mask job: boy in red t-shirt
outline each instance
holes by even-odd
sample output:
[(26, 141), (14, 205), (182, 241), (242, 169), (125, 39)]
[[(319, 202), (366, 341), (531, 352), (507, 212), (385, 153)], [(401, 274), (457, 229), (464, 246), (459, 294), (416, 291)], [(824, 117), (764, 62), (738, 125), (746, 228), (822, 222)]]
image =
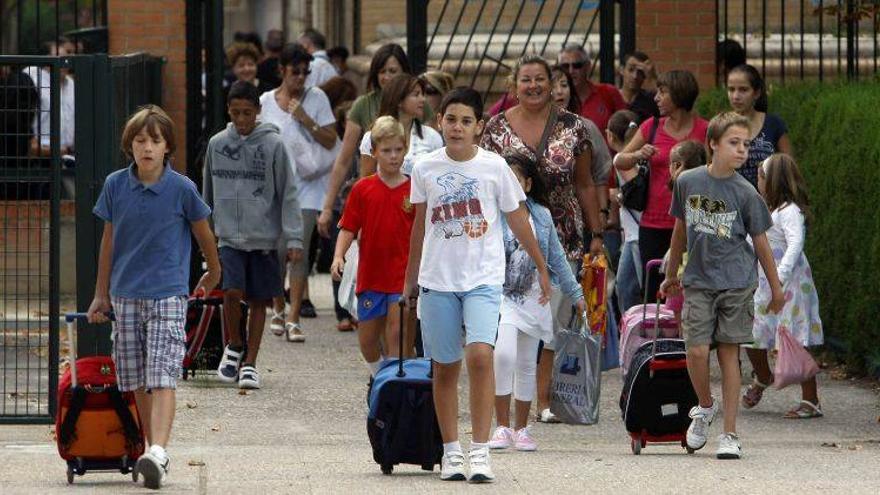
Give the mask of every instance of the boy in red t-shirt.
[(414, 211), (409, 199), (411, 180), (400, 171), (407, 148), (403, 126), (391, 116), (384, 116), (377, 119), (371, 129), (373, 153), (377, 163), (377, 173), (362, 179), (354, 185), (344, 207), (331, 272), (334, 277), (340, 278), (344, 264), (343, 257), (357, 235), (359, 242), (359, 257), (356, 288), (358, 299), (359, 341), (362, 354), (370, 369), (371, 375), (375, 375), (381, 365), (380, 336), (384, 332), (388, 356), (396, 356), (398, 347), (389, 344), (398, 341), (400, 312), (390, 310), (401, 297), (409, 253), (410, 233), (414, 219)]

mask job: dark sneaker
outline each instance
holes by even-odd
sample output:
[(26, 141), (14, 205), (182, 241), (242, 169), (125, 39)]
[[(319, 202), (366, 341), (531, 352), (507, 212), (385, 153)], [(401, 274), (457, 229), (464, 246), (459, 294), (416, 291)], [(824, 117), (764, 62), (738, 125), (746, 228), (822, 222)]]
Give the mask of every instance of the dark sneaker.
[(303, 299), (299, 313), (300, 317), (311, 318), (316, 318), (317, 316), (316, 310), (312, 302), (308, 299)]

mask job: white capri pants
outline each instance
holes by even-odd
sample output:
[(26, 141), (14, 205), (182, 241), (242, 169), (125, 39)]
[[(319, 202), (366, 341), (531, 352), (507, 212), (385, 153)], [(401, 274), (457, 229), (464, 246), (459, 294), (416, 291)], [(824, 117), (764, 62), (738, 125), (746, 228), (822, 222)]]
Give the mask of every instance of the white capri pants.
[(536, 378), (537, 356), (540, 340), (517, 329), (514, 325), (505, 323), (499, 326), (494, 352), (495, 392), (496, 396), (501, 396), (513, 394), (515, 399), (519, 401), (532, 401), (536, 393)]

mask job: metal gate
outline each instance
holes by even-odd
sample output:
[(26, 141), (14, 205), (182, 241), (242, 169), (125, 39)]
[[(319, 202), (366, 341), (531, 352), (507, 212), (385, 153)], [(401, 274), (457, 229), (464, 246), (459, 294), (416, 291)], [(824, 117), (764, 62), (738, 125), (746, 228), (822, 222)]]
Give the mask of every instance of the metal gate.
[(466, 74), (467, 85), (483, 90), (485, 96), (495, 90), (516, 59), (528, 52), (553, 59), (561, 47), (574, 43), (584, 47), (593, 57), (593, 68), (599, 67), (599, 77), (603, 82), (614, 83), (616, 59), (635, 49), (635, 0), (485, 0), (477, 1), (447, 0), (430, 2), (425, 0), (407, 0), (407, 40), (408, 56), (414, 72), (419, 73), (430, 67), (447, 71), (457, 79)]
[(62, 71), (69, 67), (58, 57), (32, 57), (2, 56), (0, 62), (0, 177), (0, 329), (0, 423), (31, 423), (48, 421), (55, 413), (59, 360), (59, 274), (62, 147), (61, 143)]
[[(91, 212), (107, 174), (124, 165), (118, 142), (125, 119), (136, 107), (146, 103), (161, 103), (161, 59), (141, 54), (127, 56), (85, 55), (66, 57), (0, 56), (0, 235), (0, 423), (30, 423), (51, 422), (56, 414), (58, 377), (71, 343), (59, 338), (61, 303), (61, 217), (75, 215), (76, 238), (76, 260), (65, 258), (64, 263), (77, 265), (76, 309), (84, 311), (93, 297), (101, 226)], [(81, 329), (77, 343), (79, 356), (110, 353), (109, 326)]]

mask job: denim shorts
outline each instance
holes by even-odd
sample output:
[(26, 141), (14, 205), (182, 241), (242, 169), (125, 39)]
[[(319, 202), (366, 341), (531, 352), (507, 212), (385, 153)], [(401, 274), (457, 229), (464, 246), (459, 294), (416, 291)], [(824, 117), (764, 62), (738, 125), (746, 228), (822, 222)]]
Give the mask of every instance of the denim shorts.
[(432, 360), (444, 364), (448, 364), (460, 361), (463, 356), (463, 346), (475, 343), (484, 343), (494, 346), (497, 334), (502, 296), (502, 286), (481, 285), (469, 291), (463, 292), (454, 292), (438, 291), (422, 288), (419, 301), (422, 334), (426, 350)]
[(246, 300), (268, 300), (283, 294), (283, 282), (278, 265), (277, 256), (275, 250), (245, 251), (225, 246), (219, 250), (222, 272), (222, 289), (236, 289), (242, 291)]
[(357, 295), (358, 306), (357, 309), (357, 317), (359, 321), (364, 322), (386, 316), (391, 310), (391, 306), (396, 304), (400, 299), (400, 294), (378, 292), (372, 291), (365, 291)]

